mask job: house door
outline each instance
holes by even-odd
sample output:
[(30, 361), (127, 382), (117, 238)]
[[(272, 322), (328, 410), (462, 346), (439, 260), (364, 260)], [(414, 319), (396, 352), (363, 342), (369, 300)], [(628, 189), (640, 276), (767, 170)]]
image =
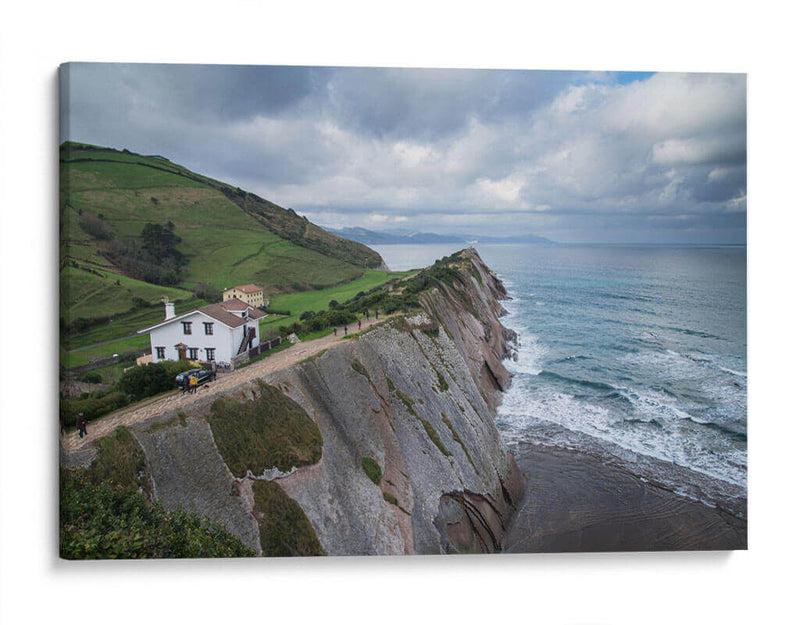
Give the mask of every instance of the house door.
[(186, 358), (186, 347), (178, 347), (178, 356), (179, 360), (185, 360)]

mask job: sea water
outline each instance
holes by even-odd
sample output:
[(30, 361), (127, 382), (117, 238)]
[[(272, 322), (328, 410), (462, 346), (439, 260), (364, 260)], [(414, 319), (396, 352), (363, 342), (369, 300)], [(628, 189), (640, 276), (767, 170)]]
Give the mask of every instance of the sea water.
[[(521, 454), (532, 446), (571, 449), (614, 464), (651, 483), (746, 518), (747, 465), (746, 247), (687, 247), (520, 244), (477, 244), (475, 249), (503, 281), (512, 299), (502, 304), (509, 312), (502, 322), (520, 335), (516, 358), (505, 363), (515, 377), (498, 410), (497, 425), (513, 453)], [(464, 246), (401, 246), (375, 246), (392, 270), (423, 266)]]

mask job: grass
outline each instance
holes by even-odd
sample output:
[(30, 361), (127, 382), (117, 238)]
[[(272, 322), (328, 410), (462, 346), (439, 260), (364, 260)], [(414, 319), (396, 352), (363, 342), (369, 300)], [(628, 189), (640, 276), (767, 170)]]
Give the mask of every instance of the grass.
[(299, 322), (301, 313), (308, 311), (314, 312), (328, 310), (330, 300), (335, 300), (342, 303), (352, 298), (362, 291), (366, 292), (375, 287), (383, 285), (390, 281), (406, 275), (412, 272), (386, 272), (368, 269), (362, 276), (348, 283), (318, 290), (276, 295), (270, 299), (270, 309), (291, 311), (291, 315), (270, 317), (261, 320), (260, 325), (262, 333), (270, 328)]
[(259, 381), (259, 391), (254, 401), (241, 402), (232, 397), (218, 399), (212, 405), (208, 420), (221, 455), (234, 475), (244, 477), (249, 469), (255, 475), (260, 475), (267, 469), (275, 467), (282, 471), (288, 471), (292, 468), (315, 463), (320, 460), (322, 451), (322, 436), (316, 424), (300, 406), (276, 388)]
[(397, 498), (393, 495), (387, 492), (382, 492), (383, 498), (384, 500), (393, 505), (397, 506), (398, 502)]
[[(96, 359), (135, 350), (144, 349), (150, 346), (150, 342), (149, 335), (144, 335), (117, 340), (110, 343), (81, 349), (70, 353), (60, 352), (60, 363), (67, 368), (86, 364)], [(128, 363), (128, 367), (135, 363)]]
[(361, 463), (363, 469), (370, 480), (377, 485), (379, 484), (382, 476), (382, 471), (379, 464), (372, 457), (363, 457)]
[[(85, 318), (107, 318), (131, 311), (135, 306), (134, 298), (139, 298), (151, 304), (157, 304), (162, 297), (168, 297), (172, 301), (183, 301), (193, 297), (192, 292), (171, 287), (155, 285), (127, 277), (117, 272), (89, 267), (80, 263), (78, 267), (67, 266), (60, 272), (60, 282), (61, 294), (60, 311), (62, 316), (68, 319)], [(163, 306), (161, 312), (163, 319)]]
[(459, 444), (464, 452), (468, 460), (477, 474), (477, 469), (465, 445), (460, 437), (454, 428), (451, 422), (448, 418), (444, 412), (441, 413), (443, 423), (447, 426), (451, 433), (455, 442)]
[(369, 373), (361, 362), (357, 359), (350, 363), (352, 367), (356, 372), (369, 379)]
[(183, 240), (177, 248), (190, 259), (182, 286), (190, 289), (200, 280), (221, 289), (248, 281), (262, 284), (274, 293), (328, 287), (363, 276), (365, 266), (375, 266), (381, 259), (369, 248), (331, 235), (291, 212), (224, 184), (196, 174), (166, 161), (107, 149), (75, 150), (67, 146), (61, 151), (62, 253), (85, 260), (106, 245), (83, 232), (78, 225), (82, 214), (101, 215), (119, 241), (133, 241), (146, 223), (174, 223), (176, 234)]
[(445, 379), (437, 369), (436, 372), (439, 392), (446, 392), (449, 388), (449, 386)]
[(152, 496), (152, 489), (147, 469), (146, 459), (142, 448), (127, 428), (119, 426), (112, 435), (103, 438), (98, 441), (99, 447), (98, 452), (89, 469), (89, 479), (97, 485), (105, 480), (123, 488), (142, 489), (148, 496)]
[(438, 434), (431, 424), (426, 419), (419, 418), (428, 436), (434, 444), (440, 451), (443, 455), (448, 456), (452, 456), (452, 453), (445, 447)]
[[(307, 297), (291, 304), (297, 309), (287, 323), (295, 321), (304, 310), (326, 308), (330, 299), (346, 299), (397, 276), (368, 268), (380, 262), (380, 258), (365, 246), (333, 236), (290, 211), (217, 181), (201, 176), (169, 161), (110, 149), (71, 143), (61, 146), (60, 244), (61, 260), (60, 288), (61, 296), (60, 316), (71, 329), (62, 338), (62, 348), (71, 350), (103, 341), (123, 339), (142, 328), (164, 319), (161, 306), (142, 307), (143, 302), (152, 306), (165, 296), (181, 304), (184, 311), (205, 304), (193, 297), (193, 291), (200, 282), (222, 289), (241, 283), (263, 284), (271, 294), (308, 291)], [(181, 241), (177, 248), (189, 260), (180, 283), (171, 287), (151, 284), (121, 274), (105, 256), (113, 241), (131, 246), (140, 245), (139, 236), (146, 223), (172, 224)], [(65, 366), (84, 364), (95, 358), (129, 350), (132, 346), (124, 342), (66, 358)], [(82, 229), (80, 222), (90, 216), (101, 220), (112, 238), (99, 240)], [(285, 317), (272, 317), (262, 321), (262, 329), (273, 323), (283, 325)], [(74, 325), (75, 320), (95, 320), (91, 327)], [(147, 346), (145, 336), (133, 348)]]
[(258, 522), (261, 548), (264, 556), (280, 557), (291, 556), (314, 556), (325, 555), (312, 525), (298, 503), (288, 496), (278, 484), (264, 480), (257, 480), (253, 485), (254, 500), (257, 508), (262, 515)]

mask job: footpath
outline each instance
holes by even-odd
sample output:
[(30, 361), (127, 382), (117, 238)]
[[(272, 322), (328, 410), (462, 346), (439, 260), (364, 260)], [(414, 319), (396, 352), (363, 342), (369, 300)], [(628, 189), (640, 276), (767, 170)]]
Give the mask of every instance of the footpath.
[[(81, 439), (75, 430), (61, 437), (61, 444), (64, 451), (68, 453), (87, 448), (96, 440), (110, 434), (119, 426), (127, 426), (137, 422), (221, 393), (254, 379), (262, 377), (270, 373), (284, 369), (347, 340), (341, 334), (337, 335), (332, 334), (309, 341), (297, 343), (288, 348), (245, 367), (226, 373), (219, 373), (215, 381), (210, 382), (200, 387), (195, 394), (185, 393), (179, 390), (172, 391), (155, 399), (146, 400), (89, 422), (87, 430), (88, 434)], [(391, 316), (386, 316), (376, 321), (374, 317), (362, 320), (362, 330), (377, 323), (381, 323)], [(352, 328), (357, 329), (355, 323)]]

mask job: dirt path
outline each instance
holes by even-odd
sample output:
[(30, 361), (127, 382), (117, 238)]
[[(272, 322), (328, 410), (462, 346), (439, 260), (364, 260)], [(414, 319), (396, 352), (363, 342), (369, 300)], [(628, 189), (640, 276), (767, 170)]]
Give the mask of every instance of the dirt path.
[[(72, 431), (61, 438), (64, 451), (71, 452), (86, 448), (94, 441), (111, 433), (119, 426), (126, 426), (173, 409), (180, 408), (199, 400), (224, 392), (248, 381), (288, 367), (343, 342), (341, 328), (338, 335), (331, 334), (321, 338), (295, 344), (288, 348), (248, 366), (226, 374), (219, 374), (216, 380), (200, 387), (195, 395), (175, 390), (154, 400), (141, 402), (90, 422), (88, 428), (88, 435), (82, 439), (78, 437), (77, 431)], [(362, 330), (376, 323), (375, 317), (368, 319), (362, 319)], [(383, 322), (388, 316), (378, 319), (378, 323)], [(352, 329), (357, 331), (357, 324), (353, 324)]]

